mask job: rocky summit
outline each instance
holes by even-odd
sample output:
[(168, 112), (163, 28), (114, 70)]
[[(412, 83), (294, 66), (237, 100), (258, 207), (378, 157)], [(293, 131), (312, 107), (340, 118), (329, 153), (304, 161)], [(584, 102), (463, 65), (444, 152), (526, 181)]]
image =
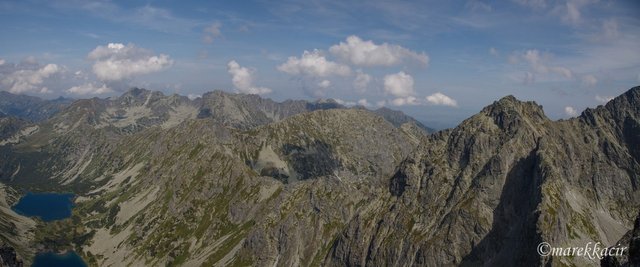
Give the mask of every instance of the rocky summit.
[[(346, 108), (331, 100), (278, 102), (256, 96), (213, 91), (195, 99), (135, 88), (116, 98), (94, 98), (59, 104), (60, 110), (36, 113), (37, 120), (0, 110), (0, 245), (11, 257), (0, 262), (31, 262), (36, 252), (74, 250), (91, 266), (495, 266), (567, 266), (600, 265), (601, 258), (542, 256), (537, 247), (544, 241), (554, 247), (582, 247), (589, 242), (599, 242), (605, 247), (631, 242), (637, 257), (637, 230), (633, 230), (640, 205), (640, 87), (635, 87), (598, 108), (585, 110), (579, 117), (554, 122), (545, 116), (543, 107), (507, 95), (451, 129), (435, 132), (401, 112), (385, 109)], [(9, 209), (25, 191), (55, 191), (76, 193), (72, 217), (52, 223), (25, 217)], [(608, 257), (602, 263), (619, 262)]]

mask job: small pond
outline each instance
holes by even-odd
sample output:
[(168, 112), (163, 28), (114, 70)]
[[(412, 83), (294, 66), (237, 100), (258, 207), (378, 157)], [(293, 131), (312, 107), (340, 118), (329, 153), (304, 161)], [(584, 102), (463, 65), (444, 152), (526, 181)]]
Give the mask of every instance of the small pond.
[(35, 267), (85, 267), (87, 266), (82, 259), (77, 253), (73, 252), (69, 252), (62, 254), (51, 252), (44, 253), (38, 253), (35, 258), (33, 264), (30, 266)]

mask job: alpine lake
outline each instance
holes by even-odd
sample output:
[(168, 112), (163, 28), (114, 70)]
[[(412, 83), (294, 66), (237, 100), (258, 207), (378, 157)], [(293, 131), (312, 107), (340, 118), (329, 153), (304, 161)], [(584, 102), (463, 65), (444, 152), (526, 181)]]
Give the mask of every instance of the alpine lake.
[[(70, 217), (72, 213), (73, 203), (75, 195), (70, 193), (36, 193), (28, 192), (11, 209), (22, 215), (30, 217), (37, 217), (45, 222), (49, 222), (64, 219)], [(72, 251), (68, 251), (64, 253), (44, 252), (36, 254), (32, 266), (47, 266), (54, 267), (59, 266), (78, 267), (87, 265), (78, 254)]]

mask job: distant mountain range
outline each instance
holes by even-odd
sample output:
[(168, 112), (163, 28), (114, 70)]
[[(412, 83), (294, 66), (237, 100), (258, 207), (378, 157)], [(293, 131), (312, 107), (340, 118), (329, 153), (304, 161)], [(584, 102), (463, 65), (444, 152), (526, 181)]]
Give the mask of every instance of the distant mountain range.
[(4, 115), (8, 115), (31, 121), (38, 122), (48, 118), (73, 102), (73, 99), (65, 98), (61, 97), (53, 100), (44, 100), (40, 98), (31, 96), (13, 94), (5, 91), (0, 91), (0, 116)]
[[(434, 132), (405, 114), (384, 108), (372, 111), (360, 108), (346, 108), (330, 100), (313, 102), (289, 100), (281, 103), (251, 95), (210, 92), (197, 99), (134, 88), (117, 98), (77, 100), (40, 122), (8, 122), (0, 144), (0, 194), (0, 210), (8, 215), (0, 218), (0, 238), (28, 262), (36, 249), (75, 249), (90, 265), (173, 266), (425, 266), (462, 265), (466, 266), (597, 265), (600, 261), (582, 257), (541, 257), (536, 250), (541, 241), (560, 247), (580, 247), (589, 242), (601, 242), (604, 247), (634, 239), (633, 225), (640, 207), (640, 87), (635, 87), (603, 106), (587, 110), (574, 119), (553, 121), (546, 117), (541, 106), (507, 96), (490, 105), (455, 128)], [(79, 195), (72, 218), (54, 223), (42, 223), (12, 214), (6, 210), (18, 194), (15, 189), (37, 191), (71, 191)], [(10, 232), (10, 226), (16, 226), (23, 232)]]

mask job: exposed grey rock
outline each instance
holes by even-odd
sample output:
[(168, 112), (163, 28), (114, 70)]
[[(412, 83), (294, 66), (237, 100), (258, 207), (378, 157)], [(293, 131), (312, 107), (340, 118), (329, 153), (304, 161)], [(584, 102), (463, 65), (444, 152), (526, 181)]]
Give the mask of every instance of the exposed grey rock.
[(638, 151), (640, 90), (638, 86), (601, 107), (585, 111), (579, 118), (554, 122), (546, 117), (541, 106), (509, 96), (493, 103), (455, 128), (426, 135), (411, 120), (397, 125), (367, 110), (342, 108), (333, 102), (287, 101), (280, 103), (254, 96), (213, 92), (195, 100), (143, 90), (132, 90), (117, 99), (80, 100), (41, 125), (41, 131), (2, 152), (7, 160), (2, 162), (12, 173), (21, 166), (14, 179), (32, 187), (35, 182), (27, 179), (37, 172), (50, 172), (53, 179), (80, 194), (72, 226), (88, 237), (70, 240), (91, 265), (193, 265), (322, 266), (559, 265), (592, 265), (600, 263), (579, 257), (538, 257), (535, 246), (544, 241), (556, 246), (583, 246), (590, 241), (610, 246), (631, 229), (640, 203), (637, 186), (640, 178)]

